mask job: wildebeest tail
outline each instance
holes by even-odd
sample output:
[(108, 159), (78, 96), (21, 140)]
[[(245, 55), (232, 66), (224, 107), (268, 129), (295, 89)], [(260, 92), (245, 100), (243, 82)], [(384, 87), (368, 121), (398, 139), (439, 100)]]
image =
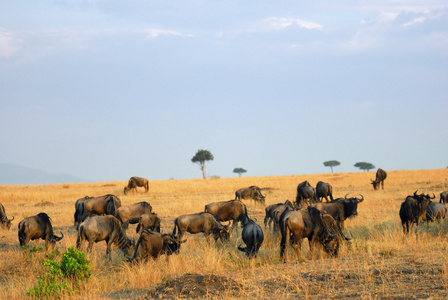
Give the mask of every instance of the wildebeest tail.
[[(178, 219), (175, 219), (174, 224), (174, 226), (172, 234), (173, 237), (176, 236), (176, 230), (178, 227)], [(180, 230), (177, 231), (180, 232)]]
[(19, 223), (18, 228), (18, 237), (20, 245), (23, 246), (25, 242), (26, 237), (24, 233), (23, 223), (21, 223), (23, 222)]
[(86, 238), (85, 235), (85, 231), (84, 224), (81, 224), (78, 229), (78, 234), (76, 244), (76, 248), (79, 249), (81, 245), (82, 240)]

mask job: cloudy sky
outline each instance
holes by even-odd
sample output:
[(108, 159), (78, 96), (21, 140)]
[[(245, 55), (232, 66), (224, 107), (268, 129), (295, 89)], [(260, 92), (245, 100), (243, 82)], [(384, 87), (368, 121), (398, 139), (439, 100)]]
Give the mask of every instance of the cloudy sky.
[(208, 176), (234, 177), (233, 168), (240, 167), (247, 170), (246, 176), (260, 176), (323, 173), (331, 172), (323, 161), (338, 160), (341, 164), (334, 172), (357, 172), (356, 162), (365, 161), (387, 170), (447, 168), (448, 164), (448, 3), (444, 0), (300, 1), (236, 1), (69, 0), (16, 1), (0, 0), (0, 162), (13, 164), (58, 173), (65, 173), (96, 181), (126, 180), (132, 176), (142, 176), (152, 180), (201, 178), (200, 168), (190, 161), (198, 149), (208, 149), (215, 157), (206, 166)]

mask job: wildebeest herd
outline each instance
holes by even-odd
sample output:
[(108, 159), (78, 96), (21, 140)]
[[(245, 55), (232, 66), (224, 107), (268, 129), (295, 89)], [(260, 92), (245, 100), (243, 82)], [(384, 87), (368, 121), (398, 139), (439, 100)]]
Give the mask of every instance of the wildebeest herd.
[[(74, 224), (77, 230), (76, 248), (82, 249), (84, 243), (88, 242), (87, 251), (91, 251), (94, 244), (103, 240), (107, 244), (106, 255), (110, 256), (112, 243), (122, 250), (129, 262), (136, 262), (152, 258), (156, 259), (163, 254), (170, 255), (179, 253), (181, 246), (186, 240), (182, 240), (186, 232), (192, 234), (203, 233), (209, 243), (211, 234), (215, 242), (228, 240), (240, 221), (242, 229), (241, 237), (245, 245), (236, 246), (250, 258), (256, 257), (258, 252), (264, 241), (264, 232), (254, 219), (249, 218), (247, 208), (243, 200), (251, 199), (264, 205), (266, 197), (261, 191), (270, 189), (251, 186), (235, 191), (235, 199), (207, 204), (202, 212), (178, 216), (174, 219), (173, 230), (168, 233), (161, 232), (160, 219), (147, 202), (140, 202), (122, 206), (121, 201), (116, 195), (109, 194), (97, 197), (86, 196), (75, 201)], [(297, 185), (295, 202), (287, 201), (270, 205), (265, 208), (264, 229), (280, 233), (280, 255), (283, 260), (287, 260), (287, 246), (291, 245), (299, 259), (301, 255), (301, 240), (307, 237), (310, 248), (310, 257), (313, 258), (313, 250), (319, 243), (328, 256), (336, 257), (342, 243), (351, 239), (343, 234), (345, 219), (358, 215), (357, 206), (364, 201), (364, 196), (334, 198), (332, 185), (319, 181), (315, 188), (306, 180)], [(409, 233), (415, 223), (417, 236), (419, 223), (423, 220), (432, 221), (444, 219), (447, 213), (448, 192), (441, 192), (439, 204), (431, 201), (436, 195), (420, 194), (416, 190), (413, 195), (409, 195), (401, 205), (399, 212), (404, 235)], [(30, 240), (35, 240), (37, 245), (39, 239), (45, 240), (45, 248), (48, 252), (64, 235), (58, 236), (53, 232), (51, 219), (44, 211), (36, 215), (21, 220), (18, 225), (18, 238), (21, 246), (26, 246)], [(147, 179), (132, 176), (124, 190), (124, 194), (142, 185), (147, 193), (149, 186)], [(379, 169), (372, 183), (375, 190), (381, 185), (384, 190), (384, 180), (387, 176), (385, 170)], [(0, 222), (2, 229), (10, 229), (13, 219), (8, 219), (4, 207), (0, 204)], [(136, 230), (139, 235), (138, 241), (128, 238), (126, 232), (129, 224), (137, 224)], [(135, 247), (133, 255), (128, 251)]]

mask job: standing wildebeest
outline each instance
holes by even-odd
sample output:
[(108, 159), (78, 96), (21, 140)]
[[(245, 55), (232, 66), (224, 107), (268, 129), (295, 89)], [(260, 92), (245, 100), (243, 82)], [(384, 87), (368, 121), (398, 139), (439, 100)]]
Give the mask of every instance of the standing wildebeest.
[(103, 196), (97, 197), (88, 198), (84, 200), (80, 199), (79, 209), (79, 213), (74, 215), (77, 215), (78, 219), (75, 219), (75, 223), (77, 222), (78, 224), (84, 221), (85, 219), (93, 214), (98, 215), (116, 215), (116, 210), (121, 207), (121, 201), (116, 195), (108, 194)]
[(426, 213), (427, 209), (430, 199), (435, 199), (435, 194), (432, 198), (428, 195), (420, 194), (419, 196), (416, 191), (415, 191), (413, 196), (407, 196), (405, 200), (401, 205), (399, 213), (403, 229), (403, 234), (407, 233), (412, 232), (412, 228), (414, 223), (416, 223), (416, 235), (418, 238), (418, 227), (421, 220)]
[(281, 237), (280, 252), (281, 257), (285, 262), (287, 259), (287, 251), (286, 247), (290, 244), (290, 238), (292, 238), (292, 246), (299, 260), (301, 253), (301, 242), (303, 238), (308, 238), (310, 249), (310, 258), (313, 259), (313, 255), (314, 245), (319, 242), (323, 247), (324, 251), (331, 256), (337, 256), (339, 248), (339, 240), (338, 238), (342, 233), (335, 231), (338, 227), (334, 219), (329, 214), (325, 214), (313, 207), (309, 207), (305, 210), (291, 211), (287, 209), (283, 212), (280, 221)]
[(277, 231), (279, 228), (279, 221), (282, 214), (287, 208), (290, 210), (294, 210), (294, 205), (288, 200), (286, 200), (285, 203), (279, 206), (272, 211), (271, 216), (272, 221), (273, 219), (274, 227), (273, 225), (273, 230), (277, 232)]
[(14, 215), (12, 219), (8, 219), (3, 205), (0, 202), (0, 226), (4, 229), (5, 229), (9, 230), (11, 226), (11, 223), (14, 219)]
[(144, 214), (139, 217), (138, 220), (138, 225), (136, 229), (136, 233), (139, 233), (141, 230), (146, 229), (153, 231), (160, 232), (160, 220), (157, 215), (158, 214), (151, 212), (153, 213), (148, 214)]
[(150, 204), (147, 202), (143, 201), (143, 202), (136, 203), (124, 206), (122, 206), (116, 210), (116, 215), (119, 220), (124, 224), (124, 228), (126, 231), (128, 223), (132, 224), (136, 224), (138, 222), (138, 218), (142, 215), (145, 214), (149, 214), (152, 212), (152, 208)]
[(373, 186), (374, 190), (375, 190), (379, 189), (380, 183), (383, 190), (384, 188), (384, 180), (386, 179), (387, 175), (386, 171), (382, 170), (384, 169), (379, 168), (377, 171), (376, 175), (376, 179), (374, 180), (370, 180), (372, 181), (371, 183)]
[[(202, 212), (202, 213), (183, 215), (176, 218), (174, 222), (174, 228), (172, 233), (172, 237), (177, 236), (178, 240), (181, 240), (186, 231), (192, 234), (195, 234), (203, 232), (205, 234), (207, 242), (211, 242), (209, 236), (211, 232), (214, 236), (215, 241), (221, 238), (221, 241), (229, 239), (229, 225), (222, 225), (217, 219), (217, 217), (210, 213)], [(177, 229), (177, 235), (175, 234)]]
[(128, 239), (125, 232), (121, 227), (121, 223), (116, 217), (110, 215), (96, 216), (88, 218), (79, 225), (76, 247), (79, 250), (86, 239), (89, 243), (87, 251), (91, 252), (94, 244), (104, 240), (107, 245), (106, 255), (110, 257), (111, 245), (116, 244), (124, 253), (126, 257), (128, 254), (128, 249), (134, 244), (132, 240)]
[(439, 222), (446, 217), (447, 213), (447, 209), (446, 205), (442, 203), (438, 203), (430, 201), (427, 207), (425, 218), (427, 222), (433, 222), (436, 220)]
[(332, 187), (330, 184), (319, 181), (316, 186), (316, 196), (319, 202), (322, 202), (322, 198), (325, 198), (326, 202), (329, 202), (328, 197), (329, 196), (331, 201), (335, 200), (334, 199), (332, 193)]
[(135, 251), (133, 256), (128, 262), (138, 262), (142, 260), (147, 260), (150, 256), (155, 260), (163, 254), (170, 255), (174, 253), (179, 254), (180, 244), (187, 240), (181, 241), (168, 234), (163, 234), (150, 231), (146, 229), (142, 231), (140, 236), (137, 242)]
[(242, 233), (242, 239), (246, 246), (244, 248), (239, 244), (238, 249), (246, 254), (249, 258), (256, 257), (259, 250), (262, 244), (264, 239), (264, 235), (261, 227), (252, 220), (246, 219), (242, 224), (243, 228)]
[(53, 248), (56, 242), (61, 240), (64, 236), (61, 231), (61, 238), (54, 235), (53, 229), (50, 217), (45, 213), (39, 213), (38, 215), (25, 218), (18, 225), (18, 234), (19, 242), (21, 246), (26, 246), (30, 240), (36, 240), (36, 246), (38, 245), (39, 239), (45, 240), (45, 246), (46, 252), (52, 248)]
[(311, 186), (308, 181), (303, 181), (305, 182), (300, 183), (297, 188), (296, 201), (296, 208), (299, 209), (303, 208), (306, 203), (318, 202), (317, 201), (317, 200), (314, 187)]
[(273, 204), (265, 208), (265, 212), (264, 225), (265, 227), (269, 226), (270, 229), (271, 227), (271, 225), (274, 220), (274, 216), (273, 214), (275, 210), (279, 207), (283, 205), (289, 205), (291, 210), (293, 209), (293, 204), (288, 200), (286, 200), (285, 203), (281, 203)]
[(258, 186), (250, 186), (250, 187), (238, 189), (235, 193), (235, 200), (252, 199), (257, 202), (263, 203), (264, 205), (266, 196), (262, 195), (261, 190)]
[(143, 187), (145, 188), (145, 192), (148, 192), (149, 190), (149, 182), (147, 179), (139, 177), (134, 177), (136, 176), (129, 178), (128, 184), (124, 189), (124, 193), (126, 196), (127, 191), (133, 190), (136, 191), (137, 187)]
[(82, 210), (82, 204), (88, 199), (92, 198), (93, 197), (86, 196), (83, 198), (79, 198), (81, 199), (76, 200), (75, 205), (74, 224), (74, 226), (76, 226), (77, 227), (79, 225), (80, 221), (79, 221)]
[(442, 203), (447, 204), (448, 202), (448, 193), (447, 191), (443, 191), (445, 192), (440, 193), (440, 199), (439, 203)]
[(205, 205), (205, 212), (211, 213), (217, 217), (218, 221), (222, 222), (227, 221), (233, 220), (232, 228), (236, 227), (239, 221), (243, 222), (243, 220), (248, 218), (247, 215), (247, 209), (244, 203), (239, 200), (230, 200), (228, 201), (216, 202)]

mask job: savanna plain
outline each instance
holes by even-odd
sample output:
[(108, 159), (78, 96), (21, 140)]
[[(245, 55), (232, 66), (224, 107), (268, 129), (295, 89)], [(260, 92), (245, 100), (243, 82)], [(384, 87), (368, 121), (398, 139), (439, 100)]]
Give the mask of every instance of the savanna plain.
[[(308, 242), (304, 240), (302, 250), (304, 259), (298, 259), (289, 247), (289, 260), (284, 263), (279, 256), (280, 235), (264, 227), (265, 205), (244, 199), (250, 218), (256, 219), (264, 231), (265, 239), (257, 258), (250, 260), (236, 248), (241, 243), (241, 227), (232, 233), (229, 241), (207, 243), (203, 234), (192, 235), (186, 234), (187, 241), (181, 247), (180, 254), (136, 264), (127, 263), (123, 254), (117, 247), (113, 247), (111, 259), (107, 259), (105, 242), (95, 243), (92, 253), (87, 254), (92, 274), (88, 282), (71, 295), (61, 295), (66, 299), (168, 299), (191, 298), (234, 299), (345, 299), (447, 299), (448, 295), (448, 221), (420, 224), (418, 241), (414, 234), (404, 237), (398, 212), (404, 199), (416, 191), (435, 195), (438, 203), (440, 193), (448, 189), (448, 169), (389, 171), (384, 190), (373, 190), (370, 180), (375, 178), (375, 172), (345, 173), (260, 177), (222, 178), (214, 179), (151, 181), (148, 194), (141, 188), (135, 193), (124, 195), (123, 189), (127, 182), (111, 182), (76, 184), (17, 186), (0, 185), (0, 202), (5, 208), (8, 218), (15, 218), (10, 230), (0, 230), (0, 299), (32, 299), (26, 292), (33, 288), (46, 269), (42, 263), (47, 260), (43, 251), (29, 252), (36, 244), (32, 241), (24, 251), (19, 245), (16, 226), (23, 218), (45, 212), (51, 217), (55, 233), (64, 237), (56, 246), (60, 253), (76, 245), (77, 232), (73, 225), (76, 200), (85, 196), (99, 196), (111, 193), (119, 197), (123, 205), (144, 201), (149, 202), (162, 221), (162, 232), (171, 233), (174, 219), (180, 215), (201, 212), (208, 203), (234, 199), (234, 193), (237, 189), (253, 185), (266, 189), (266, 206), (295, 199), (297, 185), (307, 179), (314, 187), (318, 181), (331, 183), (335, 197), (363, 195), (365, 199), (358, 207), (358, 216), (346, 221), (344, 234), (353, 237), (350, 243), (343, 245), (338, 257), (333, 258), (317, 253), (314, 260), (310, 260)], [(133, 224), (126, 230), (129, 237), (139, 239)], [(45, 246), (41, 239), (39, 247)]]

